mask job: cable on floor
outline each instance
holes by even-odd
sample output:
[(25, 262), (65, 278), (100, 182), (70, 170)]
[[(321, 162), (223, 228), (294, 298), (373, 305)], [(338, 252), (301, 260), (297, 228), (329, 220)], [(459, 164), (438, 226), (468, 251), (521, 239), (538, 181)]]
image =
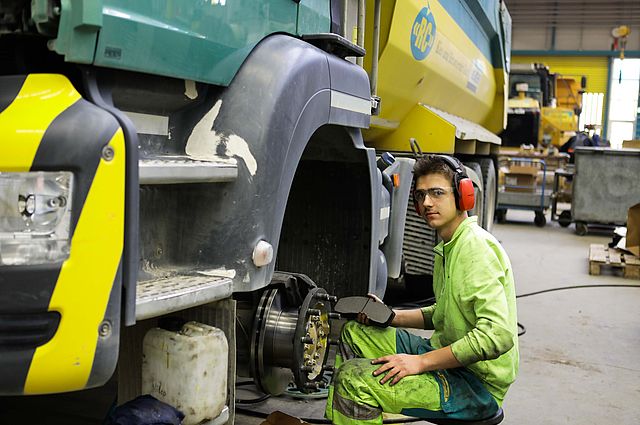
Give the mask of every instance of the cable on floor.
[[(591, 288), (614, 287), (627, 287), (640, 288), (640, 285), (624, 284), (596, 284), (594, 285), (576, 285), (561, 287), (557, 287), (523, 294), (517, 295), (516, 294), (516, 298), (522, 298), (530, 296), (537, 295), (550, 292), (575, 289)], [(519, 329), (518, 334), (518, 338), (526, 333), (526, 327), (519, 322), (518, 321), (517, 325)]]
[(525, 334), (526, 333), (526, 329), (524, 325), (523, 325), (519, 322), (517, 322), (517, 325), (519, 329), (518, 334), (517, 336), (519, 337)]
[(593, 285), (577, 285), (562, 287), (556, 287), (524, 294), (516, 295), (516, 298), (521, 298), (541, 294), (556, 291), (566, 290), (573, 289), (592, 288), (609, 287), (629, 287), (640, 288), (640, 285), (624, 284), (597, 284)]
[[(254, 404), (258, 404), (263, 402), (270, 398), (270, 394), (263, 394), (262, 396), (252, 399), (242, 399), (236, 398), (235, 401), (238, 404), (248, 404), (246, 405)], [(256, 384), (252, 381), (245, 381), (241, 382), (237, 382), (235, 387), (250, 385), (254, 385)]]

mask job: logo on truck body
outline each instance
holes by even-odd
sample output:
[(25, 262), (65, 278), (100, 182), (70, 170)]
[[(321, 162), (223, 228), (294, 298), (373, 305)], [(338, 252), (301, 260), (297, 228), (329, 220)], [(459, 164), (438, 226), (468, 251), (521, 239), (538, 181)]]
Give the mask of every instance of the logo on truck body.
[(435, 40), (436, 32), (436, 24), (434, 16), (428, 3), (427, 6), (421, 9), (417, 15), (412, 26), (410, 39), (411, 45), (411, 49), (413, 56), (416, 60), (421, 60), (425, 59), (431, 50)]

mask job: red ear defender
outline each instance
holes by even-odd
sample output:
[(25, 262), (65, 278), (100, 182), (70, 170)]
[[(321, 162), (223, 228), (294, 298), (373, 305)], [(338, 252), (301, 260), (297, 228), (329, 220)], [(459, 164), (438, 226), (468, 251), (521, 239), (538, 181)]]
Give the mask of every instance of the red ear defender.
[(474, 188), (472, 180), (469, 178), (462, 178), (459, 182), (458, 188), (459, 200), (459, 209), (462, 211), (467, 211), (473, 209), (475, 203)]

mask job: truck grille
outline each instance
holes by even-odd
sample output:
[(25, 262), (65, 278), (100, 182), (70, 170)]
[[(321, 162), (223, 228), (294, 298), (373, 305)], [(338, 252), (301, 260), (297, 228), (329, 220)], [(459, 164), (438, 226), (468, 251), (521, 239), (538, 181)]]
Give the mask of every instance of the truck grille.
[(406, 273), (410, 274), (425, 275), (432, 275), (433, 271), (434, 257), (433, 248), (437, 243), (437, 235), (434, 229), (429, 228), (425, 221), (415, 211), (413, 201), (413, 192), (409, 197), (403, 244), (403, 253)]

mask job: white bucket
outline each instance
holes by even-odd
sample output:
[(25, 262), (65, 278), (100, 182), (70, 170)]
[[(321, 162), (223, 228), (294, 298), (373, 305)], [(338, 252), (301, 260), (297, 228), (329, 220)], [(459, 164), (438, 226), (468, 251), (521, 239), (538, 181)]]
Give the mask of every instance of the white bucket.
[(143, 343), (142, 382), (142, 394), (150, 394), (162, 401), (175, 407), (186, 415), (182, 425), (195, 425), (207, 420), (216, 418), (224, 408), (227, 395), (228, 343), (222, 330), (199, 322), (188, 322), (178, 333), (157, 328), (147, 331)]

